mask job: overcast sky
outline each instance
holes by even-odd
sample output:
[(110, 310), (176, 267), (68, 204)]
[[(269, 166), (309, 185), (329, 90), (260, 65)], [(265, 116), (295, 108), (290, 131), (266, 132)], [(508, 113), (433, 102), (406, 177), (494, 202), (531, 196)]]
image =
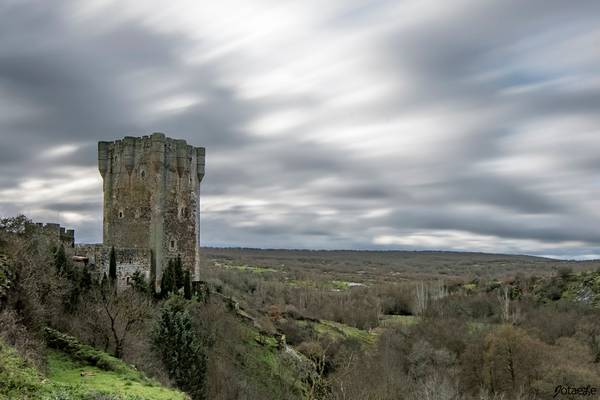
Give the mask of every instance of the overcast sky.
[(202, 189), (202, 244), (212, 246), (371, 249), (449, 249), (591, 258), (600, 254), (600, 1), (429, 1), (283, 0), (197, 1), (0, 1), (0, 215), (23, 213), (40, 222), (58, 221), (75, 230), (79, 242), (101, 242), (101, 178), (97, 169), (97, 141), (161, 132), (207, 148), (206, 174)]

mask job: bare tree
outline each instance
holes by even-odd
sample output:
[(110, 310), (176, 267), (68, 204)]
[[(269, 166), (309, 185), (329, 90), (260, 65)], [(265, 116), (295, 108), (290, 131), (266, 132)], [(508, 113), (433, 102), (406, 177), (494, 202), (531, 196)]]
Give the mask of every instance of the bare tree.
[(503, 322), (508, 323), (514, 324), (518, 323), (521, 317), (520, 309), (517, 304), (511, 301), (510, 290), (509, 286), (504, 286), (500, 292), (499, 291), (497, 295), (500, 306), (501, 316)]
[(423, 281), (419, 281), (416, 286), (415, 297), (415, 314), (421, 316), (425, 313), (428, 303), (428, 291)]
[(593, 357), (593, 363), (600, 363), (600, 325), (595, 321), (581, 321), (577, 327), (578, 335), (588, 346)]
[(508, 286), (504, 286), (498, 294), (498, 299), (501, 309), (501, 313), (502, 321), (506, 323), (510, 321), (510, 298), (509, 293)]
[(99, 323), (108, 328), (114, 345), (114, 355), (120, 359), (123, 354), (123, 350), (127, 339), (130, 333), (141, 326), (145, 320), (149, 317), (151, 309), (150, 299), (144, 294), (138, 292), (131, 288), (117, 291), (110, 286), (107, 288), (101, 288), (95, 291), (92, 297), (93, 303), (92, 308), (95, 312), (93, 313), (92, 318), (98, 318), (96, 325)]
[(417, 399), (428, 400), (459, 400), (463, 398), (459, 393), (458, 382), (450, 379), (449, 377), (445, 376), (437, 371), (433, 371), (433, 372), (422, 381), (421, 381), (416, 393), (412, 396)]
[(434, 286), (430, 288), (430, 291), (432, 300), (439, 300), (444, 298), (448, 296), (448, 290), (446, 286), (444, 281), (440, 279), (441, 280), (438, 280)]

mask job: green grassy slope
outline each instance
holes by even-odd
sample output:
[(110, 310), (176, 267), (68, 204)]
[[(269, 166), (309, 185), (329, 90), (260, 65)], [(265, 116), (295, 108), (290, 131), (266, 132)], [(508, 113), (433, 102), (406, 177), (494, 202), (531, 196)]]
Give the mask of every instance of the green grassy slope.
[(40, 399), (53, 392), (55, 388), (45, 382), (43, 376), (34, 368), (33, 368), (17, 355), (15, 351), (0, 340), (0, 399)]
[[(128, 400), (146, 399), (151, 400), (183, 400), (189, 398), (184, 394), (176, 390), (164, 387), (117, 359), (110, 360), (120, 367), (118, 371), (108, 371), (75, 359), (63, 352), (55, 350), (48, 351), (48, 371), (46, 376), (28, 364), (9, 346), (0, 341), (0, 399), (45, 400), (79, 400), (88, 399), (103, 395), (103, 399)], [(109, 359), (109, 355), (103, 354)]]
[(120, 372), (108, 371), (76, 361), (67, 355), (57, 351), (51, 351), (48, 356), (48, 365), (49, 369), (48, 378), (53, 382), (66, 385), (83, 393), (96, 393), (117, 394), (124, 398), (140, 398), (151, 400), (186, 399), (185, 395), (172, 389), (163, 387), (134, 370), (128, 371), (124, 373)]
[(333, 341), (348, 339), (356, 339), (360, 344), (369, 345), (374, 343), (376, 339), (376, 335), (372, 333), (344, 324), (332, 321), (324, 320), (317, 321), (297, 321), (298, 325), (303, 326), (307, 326), (311, 328), (319, 338), (327, 337)]

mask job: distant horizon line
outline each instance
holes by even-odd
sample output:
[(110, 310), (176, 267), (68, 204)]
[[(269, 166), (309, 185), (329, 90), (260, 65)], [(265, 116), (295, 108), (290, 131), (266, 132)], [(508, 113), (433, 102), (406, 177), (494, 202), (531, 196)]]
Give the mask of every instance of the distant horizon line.
[[(595, 262), (600, 261), (600, 255), (592, 254), (594, 258), (586, 259), (578, 259), (573, 257), (569, 258), (561, 258), (556, 255), (540, 255), (521, 253), (513, 253), (491, 252), (468, 250), (444, 250), (422, 249), (418, 250), (400, 249), (321, 249), (299, 248), (267, 248), (255, 247), (233, 246), (201, 246), (201, 249), (233, 249), (248, 250), (271, 251), (296, 251), (319, 252), (370, 252), (389, 253), (393, 252), (416, 253), (444, 253), (467, 254), (476, 254), (493, 256), (524, 257), (537, 258), (546, 260), (559, 261), (588, 262)], [(586, 255), (582, 255), (579, 257), (586, 257)]]
[[(200, 246), (201, 249), (221, 249), (261, 251), (276, 251), (319, 252), (365, 252), (388, 253), (398, 252), (399, 253), (441, 253), (464, 254), (474, 254), (494, 256), (517, 257), (525, 257), (536, 258), (546, 260), (568, 262), (596, 262), (600, 261), (600, 255), (590, 254), (594, 258), (583, 258), (589, 255), (574, 256), (562, 257), (555, 255), (540, 255), (521, 253), (513, 253), (491, 252), (468, 250), (445, 250), (423, 249), (418, 250), (400, 249), (347, 249), (342, 248), (336, 249), (314, 248), (295, 248), (273, 247), (249, 247), (237, 245), (229, 246)], [(102, 245), (102, 243), (90, 243), (76, 242), (75, 245)]]

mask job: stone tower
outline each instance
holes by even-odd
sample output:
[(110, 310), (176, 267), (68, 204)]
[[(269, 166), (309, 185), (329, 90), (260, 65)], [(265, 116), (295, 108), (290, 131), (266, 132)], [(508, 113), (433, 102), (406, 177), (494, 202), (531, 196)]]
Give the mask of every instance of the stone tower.
[(188, 145), (185, 141), (168, 138), (162, 133), (154, 133), (150, 136), (129, 137), (111, 142), (98, 142), (99, 170), (103, 179), (104, 204), (103, 225), (103, 248), (115, 247), (120, 278), (124, 279), (136, 270), (142, 270), (156, 287), (169, 260), (180, 256), (184, 266), (197, 278), (199, 271), (199, 196), (200, 184), (204, 176), (205, 160), (205, 148)]

